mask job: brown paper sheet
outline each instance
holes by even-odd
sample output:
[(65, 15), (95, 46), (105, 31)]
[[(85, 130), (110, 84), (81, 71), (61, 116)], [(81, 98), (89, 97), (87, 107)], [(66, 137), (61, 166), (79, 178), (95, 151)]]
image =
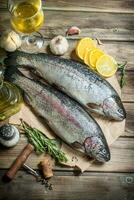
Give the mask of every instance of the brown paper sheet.
[[(20, 120), (18, 119), (22, 118), (24, 120), (33, 127), (35, 127), (39, 129), (43, 132), (50, 138), (54, 138), (54, 134), (49, 130), (45, 124), (45, 122), (41, 121), (40, 120), (37, 116), (33, 114), (31, 110), (26, 106), (24, 105), (19, 113), (18, 113), (10, 118), (10, 123), (20, 123)], [(111, 146), (114, 141), (117, 140), (118, 137), (123, 134), (125, 127), (125, 120), (121, 122), (109, 121), (105, 119), (95, 117), (95, 118), (101, 127), (104, 133), (108, 143)], [(86, 170), (86, 169), (90, 169), (90, 167), (94, 161), (82, 155), (78, 152), (74, 150), (67, 145), (63, 143), (62, 146), (62, 150), (66, 153), (68, 160), (69, 161), (65, 164), (72, 167), (73, 167), (77, 166), (82, 172)], [(111, 77), (112, 78), (107, 79), (116, 90), (121, 97), (121, 91), (117, 80), (115, 76)], [(37, 163), (38, 165), (39, 160), (37, 159), (38, 160)]]

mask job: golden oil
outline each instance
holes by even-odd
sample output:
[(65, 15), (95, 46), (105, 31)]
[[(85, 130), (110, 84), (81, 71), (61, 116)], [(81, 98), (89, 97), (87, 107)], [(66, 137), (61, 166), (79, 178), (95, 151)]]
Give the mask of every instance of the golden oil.
[(11, 21), (11, 23), (14, 29), (19, 32), (26, 33), (31, 33), (36, 31), (39, 30), (39, 29), (43, 23), (44, 19), (44, 15), (42, 9), (38, 7), (40, 6), (37, 4), (31, 2), (33, 1), (23, 1), (25, 2), (18, 3), (14, 8), (12, 12)]
[(19, 89), (14, 85), (10, 83), (6, 82), (4, 82), (2, 87), (0, 89), (0, 120), (4, 120), (8, 118), (19, 111), (21, 107), (22, 102), (23, 102), (21, 94)]

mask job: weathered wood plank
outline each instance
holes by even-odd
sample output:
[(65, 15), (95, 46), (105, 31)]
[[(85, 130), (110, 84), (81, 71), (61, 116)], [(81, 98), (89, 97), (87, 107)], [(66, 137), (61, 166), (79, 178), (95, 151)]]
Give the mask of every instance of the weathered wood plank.
[[(51, 37), (54, 35), (60, 34), (64, 34), (66, 29), (70, 26), (75, 25), (79, 27), (82, 31), (80, 37), (88, 36), (91, 37), (98, 37), (105, 40), (107, 39), (114, 40), (132, 40), (133, 42), (133, 35), (132, 37), (134, 25), (133, 24), (133, 14), (121, 14), (103, 13), (103, 15), (99, 13), (95, 13), (73, 12), (67, 11), (69, 12), (59, 11), (46, 11), (45, 13), (46, 23), (42, 29), (42, 31), (45, 31), (45, 34)], [(79, 36), (78, 34), (77, 39)]]
[[(120, 138), (110, 147), (111, 151), (111, 159), (108, 163), (102, 164), (95, 163), (87, 170), (92, 171), (97, 171), (124, 172), (134, 172), (134, 138)], [(17, 146), (11, 149), (0, 149), (0, 168), (8, 168), (15, 159), (22, 149), (23, 149), (27, 142), (26, 138), (22, 135), (19, 143)], [(34, 154), (33, 153), (27, 161), (27, 164), (34, 168), (37, 168), (37, 164), (40, 162), (41, 158), (41, 157)], [(64, 170), (64, 168), (60, 168), (60, 170)], [(69, 168), (68, 168), (68, 170), (73, 170)], [(57, 166), (56, 169), (59, 169)]]
[(62, 0), (54, 1), (56, 0), (49, 0), (48, 2), (46, 1), (45, 5), (46, 9), (61, 10), (81, 11), (89, 12), (106, 12), (123, 13), (134, 13), (133, 7), (134, 9), (134, 3), (132, 0), (128, 1), (115, 0), (105, 1), (107, 0), (102, 1), (96, 0), (89, 0), (87, 1), (85, 0), (81, 2), (80, 0), (77, 1), (73, 0), (74, 1), (70, 0), (68, 1), (64, 0), (60, 1)]
[[(134, 199), (134, 174), (120, 173), (119, 174), (113, 173), (87, 173), (86, 176), (75, 176), (63, 175), (55, 176), (50, 180), (53, 185), (53, 191), (46, 192), (43, 185), (35, 181), (35, 178), (29, 175), (24, 172), (20, 171), (15, 179), (11, 182), (7, 184), (3, 184), (0, 180), (0, 200), (13, 200), (17, 199), (22, 200), (36, 200), (34, 199), (43, 200), (71, 200), (69, 199), (78, 200), (94, 200), (98, 199), (107, 200), (114, 200), (116, 195), (116, 199), (121, 200), (125, 199), (130, 200)], [(0, 172), (0, 178), (6, 172), (2, 170)]]
[[(44, 3), (45, 7), (45, 9), (58, 10), (63, 10), (80, 11), (84, 11), (99, 12), (103, 12), (126, 13), (134, 13), (134, 9), (133, 11), (134, 5), (134, 1), (132, 0), (112, 0), (106, 1), (108, 0), (99, 1), (101, 0), (83, 0), (81, 3), (81, 0), (67, 0), (69, 1), (63, 0), (50, 0), (48, 1), (41, 1)], [(7, 6), (7, 0), (1, 0), (0, 8), (6, 8)]]
[[(132, 41), (134, 41), (134, 24), (133, 22), (134, 14), (107, 13), (103, 13), (103, 15), (99, 13), (82, 12), (78, 11), (79, 12), (63, 11), (52, 11), (46, 10), (48, 11), (44, 11), (45, 15), (45, 22), (40, 31), (46, 38), (50, 38), (56, 35), (65, 35), (65, 33), (68, 28), (69, 27), (73, 25), (80, 27), (82, 33), (71, 38), (89, 37), (98, 38), (105, 40)], [(1, 10), (1, 25), (3, 24), (5, 25), (8, 21), (8, 28), (9, 26), (9, 13), (6, 11)]]
[(126, 124), (124, 136), (132, 136), (133, 138), (134, 134), (134, 104), (132, 103), (124, 103), (125, 108), (127, 113)]
[(134, 80), (133, 82), (134, 78), (134, 71), (130, 71), (126, 73), (126, 85), (123, 87), (122, 92), (122, 101), (125, 102), (134, 102)]

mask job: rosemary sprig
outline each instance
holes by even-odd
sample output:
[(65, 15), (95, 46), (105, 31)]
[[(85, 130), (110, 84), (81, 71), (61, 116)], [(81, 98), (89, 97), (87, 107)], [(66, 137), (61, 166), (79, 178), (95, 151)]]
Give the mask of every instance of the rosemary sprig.
[(120, 77), (121, 75), (120, 80), (120, 87), (123, 88), (123, 87), (126, 83), (126, 75), (125, 71), (127, 62), (123, 63), (125, 64), (118, 64), (118, 70), (120, 73)]
[(35, 147), (35, 151), (38, 153), (42, 153), (47, 152), (49, 154), (55, 159), (59, 162), (67, 162), (67, 159), (65, 153), (61, 151), (54, 141), (55, 140), (47, 138), (47, 136), (45, 136), (42, 132), (35, 128), (33, 128), (27, 124), (27, 123), (22, 120), (21, 121), (21, 125), (28, 139), (29, 143), (30, 143)]

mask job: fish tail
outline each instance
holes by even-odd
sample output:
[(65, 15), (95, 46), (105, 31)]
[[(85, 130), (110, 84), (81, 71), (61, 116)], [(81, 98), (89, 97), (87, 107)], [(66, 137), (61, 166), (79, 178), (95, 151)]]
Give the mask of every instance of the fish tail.
[(17, 66), (18, 65), (17, 61), (17, 57), (18, 55), (17, 51), (13, 52), (7, 52), (7, 56), (4, 60), (5, 67), (6, 66), (12, 65)]
[(8, 51), (7, 56), (4, 60), (5, 67), (6, 66), (8, 66), (13, 65), (21, 68), (22, 67), (28, 66), (27, 67), (32, 63), (29, 61), (29, 56), (32, 60), (31, 56), (33, 55), (29, 54), (31, 55), (24, 53), (26, 52), (16, 51), (14, 52), (9, 52)]
[(20, 79), (22, 77), (24, 77), (24, 75), (18, 70), (16, 66), (8, 66), (5, 71), (4, 76), (4, 80), (7, 81), (14, 83), (16, 83), (16, 81)]

